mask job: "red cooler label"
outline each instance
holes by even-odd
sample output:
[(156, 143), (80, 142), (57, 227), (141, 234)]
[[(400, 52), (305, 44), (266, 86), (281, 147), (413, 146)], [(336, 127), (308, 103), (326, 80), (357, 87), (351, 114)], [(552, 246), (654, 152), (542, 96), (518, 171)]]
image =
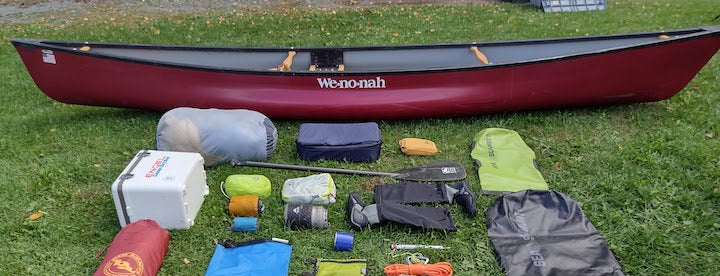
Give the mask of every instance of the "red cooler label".
[(145, 177), (148, 178), (157, 177), (167, 163), (170, 157), (168, 156), (163, 156), (155, 161), (152, 166), (150, 170), (145, 174)]

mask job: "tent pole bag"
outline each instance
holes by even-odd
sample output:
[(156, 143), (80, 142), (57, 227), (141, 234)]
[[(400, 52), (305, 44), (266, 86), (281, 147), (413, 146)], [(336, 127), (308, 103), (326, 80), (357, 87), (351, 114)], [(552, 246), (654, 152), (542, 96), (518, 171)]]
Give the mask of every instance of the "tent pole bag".
[(127, 275), (156, 275), (164, 260), (169, 247), (169, 235), (168, 231), (162, 228), (153, 220), (141, 220), (128, 224), (122, 228), (109, 246), (106, 255), (94, 274), (96, 276)]
[(377, 123), (372, 122), (368, 123), (341, 123), (337, 124), (321, 123), (306, 123), (301, 125), (296, 143), (298, 153), (301, 159), (306, 160), (315, 161), (323, 159), (328, 160), (355, 162), (373, 162), (377, 161), (380, 155), (382, 142), (381, 135)]

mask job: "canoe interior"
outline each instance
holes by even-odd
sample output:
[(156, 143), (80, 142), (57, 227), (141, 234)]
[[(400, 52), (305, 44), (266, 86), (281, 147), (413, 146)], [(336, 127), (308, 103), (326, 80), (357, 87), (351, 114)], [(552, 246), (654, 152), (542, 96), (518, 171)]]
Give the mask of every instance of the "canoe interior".
[[(475, 45), (488, 59), (491, 65), (510, 64), (548, 59), (642, 45), (692, 35), (706, 30), (699, 29), (670, 32), (661, 38), (659, 33), (567, 39), (466, 44), (396, 46), (392, 47), (320, 48), (301, 48), (293, 49), (296, 53), (289, 72), (310, 72), (313, 57), (336, 53), (341, 57), (338, 61), (324, 67), (318, 66), (317, 71), (338, 71), (337, 65), (342, 64), (346, 73), (361, 73), (432, 70), (489, 66), (480, 62), (470, 47)], [(251, 71), (268, 71), (279, 67), (288, 56), (289, 48), (227, 48), (132, 45), (97, 43), (48, 42), (42, 43), (62, 47), (79, 48), (86, 45), (91, 48), (85, 52), (90, 54), (162, 64), (170, 64), (195, 67), (218, 68), (228, 70)]]

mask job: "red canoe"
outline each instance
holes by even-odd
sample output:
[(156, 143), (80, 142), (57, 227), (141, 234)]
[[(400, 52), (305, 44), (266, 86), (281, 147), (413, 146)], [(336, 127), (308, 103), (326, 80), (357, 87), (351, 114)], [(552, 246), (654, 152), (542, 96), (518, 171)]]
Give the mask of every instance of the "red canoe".
[(681, 91), (720, 47), (720, 28), (712, 27), (674, 31), (587, 37), (482, 43), (364, 47), (316, 48), (235, 48), (74, 42), (16, 39), (12, 41), (36, 84), (49, 97), (64, 103), (163, 110), (183, 106), (207, 108), (242, 108), (256, 110), (273, 118), (343, 120), (397, 119), (451, 116), (546, 108), (643, 102), (663, 100)]

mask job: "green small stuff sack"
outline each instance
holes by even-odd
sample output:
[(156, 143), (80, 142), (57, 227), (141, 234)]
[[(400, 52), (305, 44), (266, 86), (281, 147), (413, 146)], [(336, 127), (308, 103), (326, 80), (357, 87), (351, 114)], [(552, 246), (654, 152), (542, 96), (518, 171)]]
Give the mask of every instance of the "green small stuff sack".
[(536, 155), (524, 142), (516, 131), (499, 128), (487, 128), (476, 134), (473, 141), (471, 156), (479, 166), (478, 171), (483, 193), (501, 193), (514, 192), (531, 189), (536, 190), (548, 190), (548, 186), (538, 169), (535, 161)]
[(235, 174), (227, 177), (224, 183), (224, 189), (229, 197), (248, 195), (254, 195), (264, 199), (270, 196), (271, 192), (271, 183), (269, 179), (262, 175), (243, 175)]
[(329, 259), (319, 259), (317, 260), (307, 260), (310, 262), (315, 264), (315, 269), (314, 273), (303, 273), (304, 276), (363, 276), (367, 275), (367, 260), (363, 259), (349, 259), (345, 260)]

